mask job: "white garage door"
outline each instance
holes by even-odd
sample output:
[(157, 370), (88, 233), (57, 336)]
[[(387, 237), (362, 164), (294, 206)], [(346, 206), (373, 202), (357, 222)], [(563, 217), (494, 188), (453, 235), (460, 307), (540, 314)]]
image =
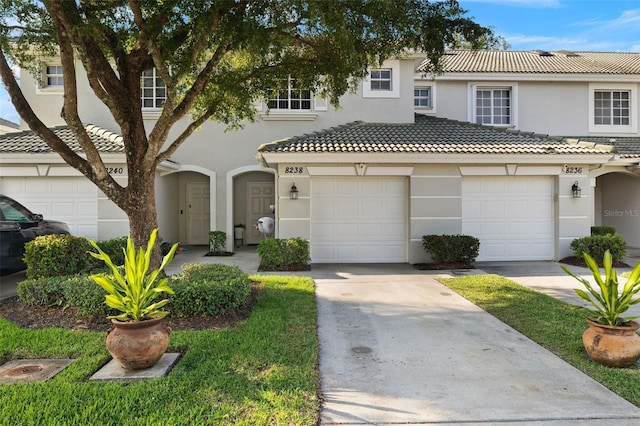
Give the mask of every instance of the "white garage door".
[(0, 192), (15, 199), (33, 212), (41, 214), (47, 219), (63, 221), (68, 224), (72, 235), (89, 237), (93, 239), (97, 239), (97, 189), (94, 184), (84, 177), (2, 177), (0, 181)]
[(313, 178), (311, 184), (311, 257), (313, 263), (401, 263), (407, 261), (407, 228), (406, 223), (407, 211), (406, 178), (333, 177), (335, 178)]
[(505, 260), (553, 260), (553, 182), (551, 177), (543, 176), (524, 177), (508, 176), (483, 176), (481, 177), (464, 177), (462, 188), (463, 197), (462, 208), (462, 229), (464, 234), (472, 235), (480, 239), (480, 254), (477, 260), (482, 261)]

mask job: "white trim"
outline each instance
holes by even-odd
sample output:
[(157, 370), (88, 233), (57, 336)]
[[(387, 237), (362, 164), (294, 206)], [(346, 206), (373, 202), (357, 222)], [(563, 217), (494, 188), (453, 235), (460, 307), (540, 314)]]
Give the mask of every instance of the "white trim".
[(477, 91), (480, 89), (506, 89), (510, 90), (510, 123), (506, 125), (496, 124), (488, 124), (486, 126), (512, 128), (517, 128), (518, 124), (518, 83), (514, 82), (505, 82), (494, 81), (490, 82), (468, 82), (467, 121), (472, 123), (476, 123), (476, 107)]
[(263, 121), (313, 121), (317, 119), (318, 114), (307, 110), (301, 110), (302, 112), (297, 112), (289, 110), (275, 110), (271, 109), (264, 113), (260, 113), (260, 117), (261, 117)]
[(366, 76), (362, 83), (363, 93), (363, 98), (400, 98), (400, 60), (385, 60), (381, 66), (377, 67), (370, 67), (370, 69), (391, 69), (391, 90), (387, 91), (375, 90), (371, 90), (371, 86), (370, 73)]
[[(589, 114), (588, 131), (592, 133), (638, 133), (638, 98), (637, 94), (638, 88), (638, 84), (618, 84), (612, 83), (608, 84), (604, 83), (590, 83), (588, 88), (589, 92), (589, 106), (588, 104)], [(630, 91), (629, 117), (630, 125), (594, 125), (595, 118), (594, 103), (594, 93), (599, 90), (604, 91)]]

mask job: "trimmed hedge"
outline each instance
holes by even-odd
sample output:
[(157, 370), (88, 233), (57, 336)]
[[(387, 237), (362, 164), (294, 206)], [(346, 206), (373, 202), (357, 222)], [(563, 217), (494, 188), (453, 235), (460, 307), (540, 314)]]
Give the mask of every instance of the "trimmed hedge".
[(37, 237), (32, 241), (25, 244), (25, 249), (24, 260), (27, 266), (26, 274), (27, 278), (36, 278), (72, 275), (90, 270), (93, 263), (87, 252), (92, 248), (87, 239), (70, 235), (47, 235)]
[(474, 262), (478, 256), (480, 243), (479, 239), (475, 237), (466, 235), (426, 235), (422, 237), (423, 244), (423, 248), (430, 254), (431, 258), (434, 263), (460, 263), (468, 265)]
[(616, 233), (615, 227), (605, 226), (592, 226), (591, 229), (591, 234), (592, 236), (597, 235), (606, 235), (610, 234), (612, 235)]
[(66, 307), (75, 307), (81, 315), (110, 315), (115, 313), (105, 303), (105, 291), (99, 286), (87, 275), (73, 275), (71, 276), (47, 277), (24, 280), (18, 284), (17, 292), (20, 300), (28, 305), (35, 306), (50, 306), (54, 305)]
[[(246, 302), (251, 291), (251, 279), (237, 267), (217, 264), (193, 264), (184, 266), (182, 276), (170, 277), (169, 286), (176, 292), (170, 298), (169, 310), (172, 316), (182, 317), (218, 315), (241, 306)], [(18, 295), (21, 301), (29, 305), (75, 307), (82, 315), (98, 315), (105, 316), (117, 313), (105, 304), (105, 291), (87, 275), (71, 275), (73, 276), (47, 277), (23, 280), (18, 286)]]
[(193, 264), (184, 266), (182, 276), (172, 279), (169, 284), (174, 291), (170, 298), (169, 310), (172, 316), (180, 317), (218, 315), (241, 306), (246, 302), (251, 290), (251, 282), (247, 274), (243, 273), (238, 267), (218, 264)]
[(309, 249), (309, 241), (299, 238), (279, 239), (273, 238), (266, 238), (261, 240), (257, 248), (257, 252), (260, 258), (259, 271), (282, 271), (305, 270), (308, 268), (308, 264), (310, 260)]
[(626, 243), (622, 235), (618, 234), (606, 234), (602, 235), (594, 235), (581, 238), (575, 239), (569, 244), (576, 258), (582, 259), (585, 252), (592, 257), (601, 265), (604, 254), (608, 249), (611, 253), (612, 259), (614, 263), (620, 262), (626, 254)]
[[(26, 277), (34, 279), (48, 277), (56, 277), (87, 273), (99, 269), (104, 269), (104, 263), (90, 256), (88, 252), (94, 250), (86, 238), (69, 235), (47, 235), (40, 236), (25, 244), (24, 260), (27, 266)], [(124, 251), (127, 241), (126, 236), (98, 242), (98, 245), (109, 255), (116, 265), (124, 265)]]

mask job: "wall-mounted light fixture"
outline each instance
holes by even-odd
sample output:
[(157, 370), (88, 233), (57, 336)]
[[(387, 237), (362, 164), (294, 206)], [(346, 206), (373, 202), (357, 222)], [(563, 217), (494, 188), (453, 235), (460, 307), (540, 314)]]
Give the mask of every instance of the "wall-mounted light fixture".
[(581, 196), (581, 189), (578, 184), (578, 181), (575, 181), (571, 188), (572, 190), (572, 194), (573, 198), (580, 198)]
[(298, 198), (298, 194), (299, 192), (295, 184), (294, 182), (290, 190), (290, 199), (293, 200), (297, 200)]

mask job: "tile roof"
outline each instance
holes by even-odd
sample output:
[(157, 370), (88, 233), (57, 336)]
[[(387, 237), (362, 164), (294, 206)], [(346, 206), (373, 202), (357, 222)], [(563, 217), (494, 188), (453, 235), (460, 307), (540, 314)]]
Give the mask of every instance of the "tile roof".
[[(0, 152), (5, 153), (47, 153), (53, 151), (41, 138), (32, 131), (25, 131), (10, 133), (0, 136)], [(99, 152), (112, 153), (119, 153), (124, 152), (124, 146), (121, 136), (94, 125), (86, 125), (85, 128), (97, 148)], [(51, 129), (61, 140), (75, 151), (82, 152), (80, 145), (71, 130), (68, 126), (58, 126)]]
[(581, 137), (575, 137), (575, 139), (579, 139), (582, 141), (595, 143), (599, 145), (606, 145), (611, 146), (620, 158), (640, 158), (640, 137), (603, 137), (583, 136)]
[[(447, 52), (442, 59), (442, 63), (445, 74), (454, 73), (482, 73), (486, 72), (515, 73), (583, 74), (640, 75), (640, 53), (598, 52), (579, 52), (557, 51), (552, 52), (536, 51), (485, 51), (453, 50)], [(418, 72), (423, 71), (422, 65), (418, 68)]]
[(366, 123), (359, 121), (325, 130), (262, 145), (258, 150), (262, 152), (297, 153), (420, 153), (443, 154), (610, 154), (613, 149), (609, 146), (604, 146), (572, 140), (479, 125), (451, 120), (420, 115), (416, 115), (415, 123), (400, 124)]

